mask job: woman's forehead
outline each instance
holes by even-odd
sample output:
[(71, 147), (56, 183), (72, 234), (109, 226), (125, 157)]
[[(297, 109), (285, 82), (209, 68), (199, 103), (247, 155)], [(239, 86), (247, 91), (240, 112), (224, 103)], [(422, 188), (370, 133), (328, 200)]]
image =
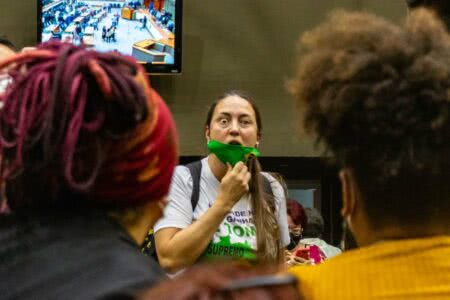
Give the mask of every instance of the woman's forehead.
[(250, 102), (245, 99), (238, 96), (232, 95), (234, 96), (228, 96), (219, 101), (215, 109), (214, 115), (220, 114), (241, 115), (248, 115), (254, 118), (255, 116), (255, 112)]

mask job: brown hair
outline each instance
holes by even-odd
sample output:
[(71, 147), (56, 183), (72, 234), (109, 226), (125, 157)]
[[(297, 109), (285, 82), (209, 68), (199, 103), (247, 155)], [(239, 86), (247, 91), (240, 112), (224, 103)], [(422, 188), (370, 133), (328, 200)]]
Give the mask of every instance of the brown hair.
[(318, 143), (324, 143), (326, 150), (334, 156), (342, 166), (352, 170), (364, 201), (364, 207), (373, 226), (422, 226), (426, 224), (450, 224), (450, 186), (448, 182), (450, 167), (448, 156), (450, 149), (450, 39), (444, 26), (433, 13), (424, 9), (416, 9), (403, 27), (366, 13), (348, 13), (340, 11), (333, 13), (327, 22), (301, 36), (298, 71), (290, 86), (302, 114), (302, 124), (305, 129), (314, 134)]
[[(249, 184), (253, 217), (254, 223), (256, 228), (257, 254), (258, 259), (261, 263), (266, 262), (279, 262), (283, 254), (281, 243), (279, 226), (276, 216), (276, 209), (275, 200), (273, 196), (264, 191), (261, 170), (261, 166), (258, 160), (255, 156), (251, 156), (247, 161), (247, 166), (251, 175), (251, 180)], [(218, 98), (211, 106), (208, 111), (205, 126), (210, 127), (213, 115), (218, 103), (227, 97), (232, 96), (237, 96), (249, 102), (255, 113), (256, 122), (258, 133), (260, 136), (262, 128), (261, 116), (257, 107), (248, 95), (240, 91), (233, 90), (225, 93)]]

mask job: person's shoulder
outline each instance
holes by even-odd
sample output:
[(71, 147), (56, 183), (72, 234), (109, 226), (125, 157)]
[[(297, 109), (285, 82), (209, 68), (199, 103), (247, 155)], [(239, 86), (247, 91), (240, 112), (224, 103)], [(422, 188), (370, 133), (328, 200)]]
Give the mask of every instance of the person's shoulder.
[(177, 165), (174, 170), (173, 181), (178, 181), (187, 182), (191, 180), (191, 175), (189, 169), (184, 165)]
[[(143, 255), (136, 244), (119, 229), (116, 224), (100, 216), (96, 219), (80, 218), (71, 218), (63, 224), (63, 218), (49, 218), (45, 215), (25, 219), (16, 217), (20, 222), (19, 226), (11, 217), (1, 217), (2, 225), (15, 225), (21, 227), (24, 221), (28, 224), (33, 224), (31, 235), (28, 230), (21, 235), (16, 234), (12, 240), (12, 235), (0, 228), (0, 236), (6, 233), (10, 241), (1, 243), (0, 252), (5, 260), (4, 269), (0, 268), (0, 273), (12, 266), (18, 271), (5, 279), (7, 283), (22, 282), (24, 286), (31, 282), (35, 283), (32, 289), (33, 299), (93, 299), (116, 290), (129, 290), (146, 287), (166, 278), (161, 268), (149, 258)], [(42, 290), (40, 286), (60, 286), (57, 290)], [(55, 276), (63, 263), (65, 271), (63, 276)], [(14, 277), (25, 269), (29, 275), (21, 278)], [(45, 274), (41, 277), (32, 278), (39, 273)], [(65, 297), (61, 296), (65, 294), (72, 295)], [(17, 287), (12, 293), (18, 291)]]
[(159, 265), (151, 258), (146, 256), (140, 252), (138, 248), (134, 247), (118, 247), (115, 249), (109, 249), (109, 251), (105, 251), (106, 258), (104, 261), (106, 269), (107, 267), (113, 274), (116, 270), (125, 277), (132, 278), (141, 278), (152, 281), (158, 281), (167, 277)]
[[(209, 169), (208, 161), (208, 158), (206, 157), (203, 158), (197, 161), (191, 162), (195, 164), (201, 163), (201, 179), (203, 180), (205, 175), (207, 177), (210, 172), (206, 171)], [(188, 169), (187, 164), (185, 165), (178, 166), (182, 168), (183, 169), (179, 171), (183, 173), (183, 175), (189, 174), (188, 175), (189, 181), (192, 181), (191, 171)]]
[(90, 275), (94, 275), (98, 272), (102, 272), (102, 277), (99, 281), (111, 286), (120, 289), (125, 289), (133, 287), (139, 288), (153, 284), (167, 278), (161, 267), (151, 258), (144, 255), (137, 246), (130, 241), (127, 237), (122, 236), (116, 239), (108, 241), (104, 240), (102, 250), (95, 254), (90, 254), (92, 261), (95, 261), (95, 266), (90, 267), (93, 268), (86, 273)]
[[(188, 190), (192, 189), (193, 184), (193, 180), (191, 172), (187, 165), (180, 165), (176, 166), (172, 180), (172, 187), (176, 187), (185, 188)], [(204, 176), (205, 172), (205, 162), (207, 165), (207, 160), (203, 159), (200, 161), (202, 165), (202, 176)]]
[(175, 174), (180, 174), (184, 175), (185, 174), (189, 174), (189, 169), (185, 166), (187, 165), (177, 165), (175, 168)]
[(276, 181), (276, 180), (270, 173), (263, 171), (262, 170), (261, 175), (263, 175), (267, 180), (268, 178), (269, 182)]
[(134, 299), (135, 295), (144, 289), (150, 288), (167, 278), (163, 271), (156, 263), (150, 264), (142, 259), (152, 260), (138, 251), (134, 255), (128, 253), (121, 256), (115, 256), (109, 257), (107, 254), (104, 259), (108, 261), (108, 263), (103, 262), (102, 267), (94, 272), (89, 271), (83, 273), (84, 275), (82, 279), (76, 281), (69, 290), (66, 290), (65, 293), (75, 294), (79, 293), (77, 299)]
[(282, 186), (280, 182), (268, 172), (261, 172), (261, 173), (268, 181), (269, 182), (272, 189), (273, 194), (278, 198), (280, 197), (284, 198), (284, 191)]
[(282, 188), (281, 183), (274, 177), (269, 173), (264, 171), (260, 173), (268, 180), (272, 187)]

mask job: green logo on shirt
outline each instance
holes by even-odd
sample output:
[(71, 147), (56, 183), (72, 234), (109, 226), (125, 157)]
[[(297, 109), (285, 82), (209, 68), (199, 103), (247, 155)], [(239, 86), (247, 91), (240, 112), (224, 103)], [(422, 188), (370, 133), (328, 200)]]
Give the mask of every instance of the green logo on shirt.
[(246, 241), (243, 243), (231, 243), (229, 235), (227, 236), (220, 237), (220, 241), (216, 243), (215, 242), (211, 242), (205, 251), (204, 256), (206, 259), (217, 258), (221, 257), (224, 258), (236, 258), (241, 259), (252, 260), (256, 259), (255, 251), (251, 248), (250, 244)]

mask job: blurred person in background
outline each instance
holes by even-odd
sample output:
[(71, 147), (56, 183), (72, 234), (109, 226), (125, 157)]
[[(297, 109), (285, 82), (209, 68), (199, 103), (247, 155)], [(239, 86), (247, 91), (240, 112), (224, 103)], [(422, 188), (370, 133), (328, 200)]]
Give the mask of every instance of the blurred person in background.
[(299, 244), (303, 236), (303, 232), (305, 229), (307, 224), (307, 220), (304, 208), (300, 203), (293, 199), (287, 199), (287, 216), (288, 224), (290, 239), (290, 244), (286, 248), (285, 255), (285, 259), (287, 266), (299, 265), (304, 264), (311, 264), (310, 260), (300, 257), (296, 255), (296, 251), (300, 245)]
[(341, 249), (331, 245), (322, 239), (322, 235), (324, 231), (324, 221), (322, 215), (316, 208), (308, 207), (304, 209), (306, 217), (307, 222), (301, 238), (299, 242), (303, 245), (307, 246), (310, 245), (314, 245), (318, 246), (323, 254), (325, 259), (328, 259), (337, 255), (341, 253)]
[(298, 244), (302, 238), (308, 222), (304, 207), (300, 203), (293, 199), (287, 199), (287, 213), (288, 225), (290, 236), (291, 241), (287, 248), (289, 250), (294, 249)]
[(342, 252), (339, 248), (330, 245), (321, 239), (324, 229), (324, 221), (319, 211), (314, 208), (303, 208), (303, 206), (295, 200), (289, 199), (287, 203), (288, 222), (290, 233), (291, 241), (286, 254), (287, 259), (286, 260), (288, 265), (293, 266), (293, 265), (310, 264), (314, 263), (308, 258), (306, 259), (298, 256), (296, 253), (299, 249), (304, 249), (306, 250), (313, 245), (318, 247), (320, 252), (321, 261), (328, 259)]

